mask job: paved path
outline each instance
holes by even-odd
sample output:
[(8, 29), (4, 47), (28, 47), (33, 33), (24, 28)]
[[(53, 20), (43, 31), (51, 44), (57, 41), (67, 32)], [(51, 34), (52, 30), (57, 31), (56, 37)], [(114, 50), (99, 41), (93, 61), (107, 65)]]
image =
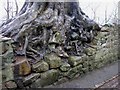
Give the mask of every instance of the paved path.
[(98, 86), (96, 89), (97, 90), (98, 89), (99, 90), (99, 88), (119, 88), (120, 90), (120, 83), (119, 79), (120, 81), (120, 76), (116, 75), (117, 76), (114, 76), (108, 80), (104, 82), (99, 85)]
[(93, 88), (97, 86), (95, 85), (98, 85), (103, 82), (107, 80), (108, 80), (114, 76), (118, 74), (118, 62), (114, 62), (116, 63), (113, 63), (102, 68), (89, 73), (82, 77), (78, 77), (77, 79), (67, 82), (64, 83), (59, 85), (53, 86), (48, 86), (44, 88)]

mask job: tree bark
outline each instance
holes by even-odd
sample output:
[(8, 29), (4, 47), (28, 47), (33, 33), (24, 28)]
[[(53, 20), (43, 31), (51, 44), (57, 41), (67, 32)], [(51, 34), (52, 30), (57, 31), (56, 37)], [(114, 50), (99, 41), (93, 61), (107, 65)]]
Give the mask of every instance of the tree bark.
[(13, 40), (14, 41), (13, 46), (15, 55), (24, 55), (35, 60), (42, 59), (46, 53), (55, 52), (59, 54), (64, 52), (63, 56), (72, 55), (81, 55), (82, 52), (83, 54), (83, 50), (86, 46), (87, 48), (87, 43), (90, 43), (93, 39), (96, 34), (97, 31), (100, 30), (99, 26), (93, 21), (89, 19), (89, 18), (81, 9), (78, 2), (25, 2), (23, 6), (18, 15), (5, 23), (1, 25), (0, 30), (0, 34), (2, 34), (4, 36), (11, 37)]

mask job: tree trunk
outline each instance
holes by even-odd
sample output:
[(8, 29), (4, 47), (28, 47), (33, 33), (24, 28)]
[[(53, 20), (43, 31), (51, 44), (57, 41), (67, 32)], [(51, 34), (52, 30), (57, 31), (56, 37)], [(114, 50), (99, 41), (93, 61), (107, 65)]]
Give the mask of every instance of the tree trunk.
[(82, 54), (85, 47), (87, 47), (87, 43), (90, 43), (93, 39), (96, 34), (97, 31), (100, 30), (99, 26), (93, 21), (89, 19), (81, 9), (78, 2), (25, 2), (25, 3), (17, 16), (13, 18), (5, 23), (0, 27), (0, 33), (4, 36), (10, 37), (14, 40), (13, 46), (15, 55), (24, 55), (35, 60), (39, 60), (45, 57), (44, 56), (44, 55), (51, 52), (55, 52), (59, 55), (65, 57), (69, 55), (80, 55)]

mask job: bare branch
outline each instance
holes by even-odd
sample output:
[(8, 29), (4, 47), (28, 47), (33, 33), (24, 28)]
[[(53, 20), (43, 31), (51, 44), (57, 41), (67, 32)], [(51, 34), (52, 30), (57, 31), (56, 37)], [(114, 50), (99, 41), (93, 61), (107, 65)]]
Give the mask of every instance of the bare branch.
[(18, 13), (18, 5), (17, 0), (15, 0), (16, 10), (16, 14), (15, 15), (19, 14)]
[(4, 8), (7, 13), (7, 10), (4, 6)]

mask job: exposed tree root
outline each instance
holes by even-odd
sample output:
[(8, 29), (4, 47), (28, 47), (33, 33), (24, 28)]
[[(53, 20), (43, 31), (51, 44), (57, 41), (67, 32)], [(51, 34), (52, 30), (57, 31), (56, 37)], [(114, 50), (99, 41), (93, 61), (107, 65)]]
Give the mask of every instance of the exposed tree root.
[[(25, 3), (19, 14), (8, 22), (4, 23), (0, 28), (0, 34), (2, 34), (4, 36), (11, 37), (14, 41), (13, 46), (14, 44), (14, 51), (16, 55), (24, 55), (28, 57), (30, 57), (34, 59), (43, 58), (46, 53), (48, 53), (56, 51), (60, 53), (60, 51), (65, 52), (67, 57), (67, 53), (69, 55), (81, 55), (82, 52), (83, 54), (83, 49), (85, 48), (84, 44), (86, 43), (90, 43), (93, 39), (96, 34), (97, 31), (100, 30), (99, 26), (93, 21), (89, 19), (81, 9), (78, 4), (77, 2), (25, 2)], [(61, 46), (61, 50), (60, 48), (58, 49), (59, 46)]]

